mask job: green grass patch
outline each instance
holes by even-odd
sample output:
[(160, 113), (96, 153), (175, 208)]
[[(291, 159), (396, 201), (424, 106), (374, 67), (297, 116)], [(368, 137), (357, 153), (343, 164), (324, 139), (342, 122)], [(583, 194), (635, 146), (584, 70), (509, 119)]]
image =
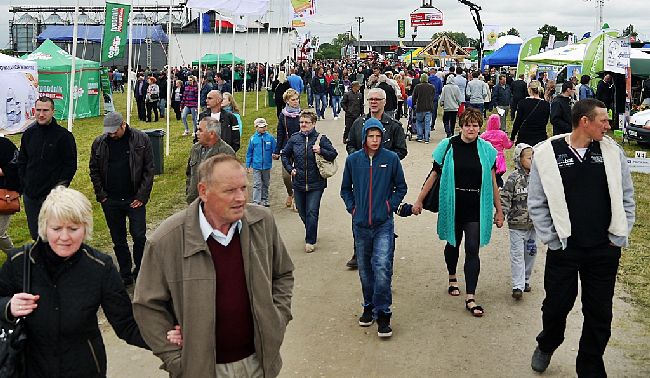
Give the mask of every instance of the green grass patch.
[[(164, 157), (164, 174), (155, 176), (153, 188), (147, 207), (147, 222), (149, 230), (154, 228), (163, 220), (185, 205), (185, 170), (193, 137), (182, 135), (184, 128), (182, 121), (176, 121), (172, 109), (170, 127), (170, 155)], [(78, 168), (71, 187), (85, 194), (93, 203), (94, 221), (94, 235), (89, 244), (105, 252), (112, 253), (112, 244), (110, 236), (100, 204), (96, 201), (90, 177), (88, 164), (91, 146), (94, 139), (103, 132), (103, 116), (76, 120), (73, 129), (78, 151)], [(246, 116), (242, 115), (243, 129), (241, 140), (241, 147), (237, 155), (244, 162), (248, 141), (254, 130), (253, 122), (256, 117), (265, 117), (269, 123), (269, 132), (275, 135), (277, 127), (276, 109), (266, 106), (266, 92), (260, 92), (260, 109), (256, 112), (256, 92), (249, 92), (246, 97), (247, 105)], [(25, 213), (22, 211), (12, 216), (8, 233), (17, 247), (31, 241), (26, 220)], [(140, 130), (151, 129), (166, 129), (166, 122), (163, 117), (157, 122), (147, 123), (139, 121), (134, 102), (130, 126)], [(116, 109), (126, 117), (126, 94), (117, 93), (113, 95)], [(19, 147), (21, 135), (10, 135), (9, 138)], [(241, 109), (243, 101), (243, 93), (236, 93), (235, 97)], [(4, 262), (6, 255), (0, 252), (0, 265)], [(67, 120), (58, 120), (61, 125), (67, 125)], [(192, 117), (188, 116), (188, 125)]]

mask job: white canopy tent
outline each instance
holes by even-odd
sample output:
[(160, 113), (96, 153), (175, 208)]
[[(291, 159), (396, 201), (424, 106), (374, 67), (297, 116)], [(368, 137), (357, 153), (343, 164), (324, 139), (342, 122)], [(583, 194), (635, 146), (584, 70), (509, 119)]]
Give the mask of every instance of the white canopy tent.
[(35, 120), (35, 103), (38, 97), (38, 66), (36, 62), (19, 59), (4, 54), (0, 54), (0, 81), (3, 85), (0, 89), (0, 133), (5, 134), (11, 134), (21, 132), (32, 122)]
[(523, 59), (524, 61), (528, 62), (560, 66), (571, 64), (581, 64), (583, 60), (586, 47), (587, 47), (587, 43), (578, 43), (543, 52), (541, 53), (529, 56)]

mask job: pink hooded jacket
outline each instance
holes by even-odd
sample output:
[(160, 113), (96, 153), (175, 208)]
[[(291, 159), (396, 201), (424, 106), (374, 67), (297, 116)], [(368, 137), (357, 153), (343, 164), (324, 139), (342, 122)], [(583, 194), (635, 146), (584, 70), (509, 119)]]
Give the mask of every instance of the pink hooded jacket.
[(498, 114), (493, 114), (488, 119), (486, 131), (480, 135), (481, 138), (491, 143), (493, 147), (497, 150), (496, 167), (496, 173), (501, 174), (505, 173), (507, 169), (505, 156), (504, 155), (504, 149), (510, 149), (513, 145), (513, 141), (510, 140), (505, 132), (500, 129), (500, 118)]

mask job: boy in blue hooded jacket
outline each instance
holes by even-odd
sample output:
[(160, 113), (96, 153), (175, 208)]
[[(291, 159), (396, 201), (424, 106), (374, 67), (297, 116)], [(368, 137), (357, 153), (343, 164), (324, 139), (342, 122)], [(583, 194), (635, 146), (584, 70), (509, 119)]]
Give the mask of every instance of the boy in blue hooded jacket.
[(269, 198), (270, 172), (272, 165), (272, 155), (276, 147), (276, 139), (267, 132), (268, 122), (263, 118), (257, 118), (254, 122), (256, 131), (251, 137), (249, 141), (246, 157), (246, 167), (248, 172), (253, 174), (253, 203), (267, 207), (270, 207)]
[(394, 248), (394, 226), (393, 213), (397, 210), (407, 191), (407, 187), (399, 157), (395, 152), (382, 148), (384, 129), (380, 121), (374, 118), (366, 120), (362, 133), (363, 148), (348, 156), (346, 160), (340, 194), (345, 203), (347, 211), (353, 216), (353, 234), (364, 301), (363, 305), (364, 309), (358, 324), (364, 327), (372, 325), (377, 320), (379, 337), (392, 337), (392, 330), (390, 326), (392, 295), (391, 289)]

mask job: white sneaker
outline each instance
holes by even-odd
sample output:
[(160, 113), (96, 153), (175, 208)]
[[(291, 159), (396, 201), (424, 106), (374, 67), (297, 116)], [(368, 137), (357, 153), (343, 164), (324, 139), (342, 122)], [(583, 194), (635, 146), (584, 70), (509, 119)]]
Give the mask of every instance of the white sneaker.
[(189, 135), (190, 134), (189, 131), (185, 130), (187, 131), (184, 131), (182, 135), (185, 136)]
[(336, 116), (335, 115), (334, 120), (338, 120), (339, 118), (340, 117)]
[(305, 251), (306, 253), (310, 253), (314, 252), (315, 248), (315, 245), (313, 244), (306, 243), (305, 246)]

